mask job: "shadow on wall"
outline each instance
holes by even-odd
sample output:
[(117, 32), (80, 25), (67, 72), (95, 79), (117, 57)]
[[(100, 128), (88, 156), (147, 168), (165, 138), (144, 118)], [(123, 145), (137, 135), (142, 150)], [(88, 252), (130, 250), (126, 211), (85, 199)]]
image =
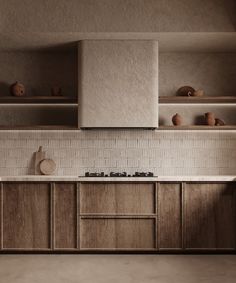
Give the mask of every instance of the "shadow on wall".
[(10, 85), (5, 82), (0, 81), (0, 96), (3, 96), (7, 94), (7, 95), (10, 94)]
[(236, 31), (236, 1), (234, 0), (229, 0), (227, 4), (225, 4), (225, 8), (231, 22), (233, 26), (235, 31)]

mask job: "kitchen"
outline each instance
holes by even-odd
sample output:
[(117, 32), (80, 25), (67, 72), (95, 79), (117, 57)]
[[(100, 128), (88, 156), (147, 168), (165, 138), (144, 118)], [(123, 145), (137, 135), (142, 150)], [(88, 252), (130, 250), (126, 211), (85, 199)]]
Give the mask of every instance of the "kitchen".
[[(16, 7), (12, 6), (14, 1), (1, 1), (2, 10), (0, 54), (0, 160), (0, 243), (1, 263), (0, 272), (3, 282), (29, 282), (33, 273), (37, 283), (43, 275), (44, 281), (58, 282), (67, 281), (75, 282), (79, 275), (84, 282), (104, 282), (112, 280), (119, 282), (202, 282), (199, 273), (209, 282), (217, 282), (219, 277), (227, 282), (234, 282), (236, 239), (236, 207), (235, 178), (236, 156), (235, 80), (236, 64), (235, 1), (206, 0), (203, 8), (198, 1), (130, 1), (42, 1), (38, 3), (26, 0)], [(53, 278), (49, 268), (59, 268), (63, 264), (68, 268), (69, 272)], [(8, 272), (8, 265), (15, 261), (19, 266), (14, 273)], [(227, 271), (218, 267), (227, 262)], [(33, 270), (28, 272), (21, 270), (29, 267)], [(78, 271), (74, 270), (78, 265), (83, 267)], [(125, 269), (123, 277), (117, 274)], [(173, 269), (173, 273), (167, 268), (170, 264)], [(22, 257), (25, 263), (20, 269)], [(95, 271), (87, 272), (88, 267)]]

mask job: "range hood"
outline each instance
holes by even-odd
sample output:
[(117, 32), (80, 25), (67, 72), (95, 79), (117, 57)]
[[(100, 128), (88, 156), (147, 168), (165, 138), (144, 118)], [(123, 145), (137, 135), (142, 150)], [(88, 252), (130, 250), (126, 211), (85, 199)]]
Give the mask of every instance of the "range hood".
[(80, 129), (113, 128), (140, 128), (155, 129), (158, 125), (158, 46), (157, 41), (147, 40), (85, 40), (79, 42), (79, 118), (78, 120)]

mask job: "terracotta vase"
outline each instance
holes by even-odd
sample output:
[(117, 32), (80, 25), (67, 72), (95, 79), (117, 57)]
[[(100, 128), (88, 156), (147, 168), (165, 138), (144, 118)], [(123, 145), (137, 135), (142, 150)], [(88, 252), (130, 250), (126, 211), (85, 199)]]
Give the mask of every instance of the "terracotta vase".
[(16, 81), (13, 85), (12, 83), (10, 90), (11, 90), (11, 94), (18, 97), (26, 95), (25, 94), (25, 89), (24, 85)]
[(182, 125), (182, 119), (181, 114), (180, 116), (177, 112), (172, 118), (172, 121), (173, 125), (178, 126)]
[(206, 124), (210, 126), (214, 126), (215, 124), (215, 117), (214, 113), (210, 112), (206, 112), (208, 113), (205, 113), (205, 116)]

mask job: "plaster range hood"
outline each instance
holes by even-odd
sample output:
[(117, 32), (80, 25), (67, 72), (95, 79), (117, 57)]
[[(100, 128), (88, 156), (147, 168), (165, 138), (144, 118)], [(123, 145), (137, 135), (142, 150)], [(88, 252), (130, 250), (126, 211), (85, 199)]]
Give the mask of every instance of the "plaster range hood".
[(78, 122), (81, 129), (115, 128), (154, 129), (158, 127), (158, 45), (157, 41), (149, 40), (85, 40), (79, 42), (79, 116)]

